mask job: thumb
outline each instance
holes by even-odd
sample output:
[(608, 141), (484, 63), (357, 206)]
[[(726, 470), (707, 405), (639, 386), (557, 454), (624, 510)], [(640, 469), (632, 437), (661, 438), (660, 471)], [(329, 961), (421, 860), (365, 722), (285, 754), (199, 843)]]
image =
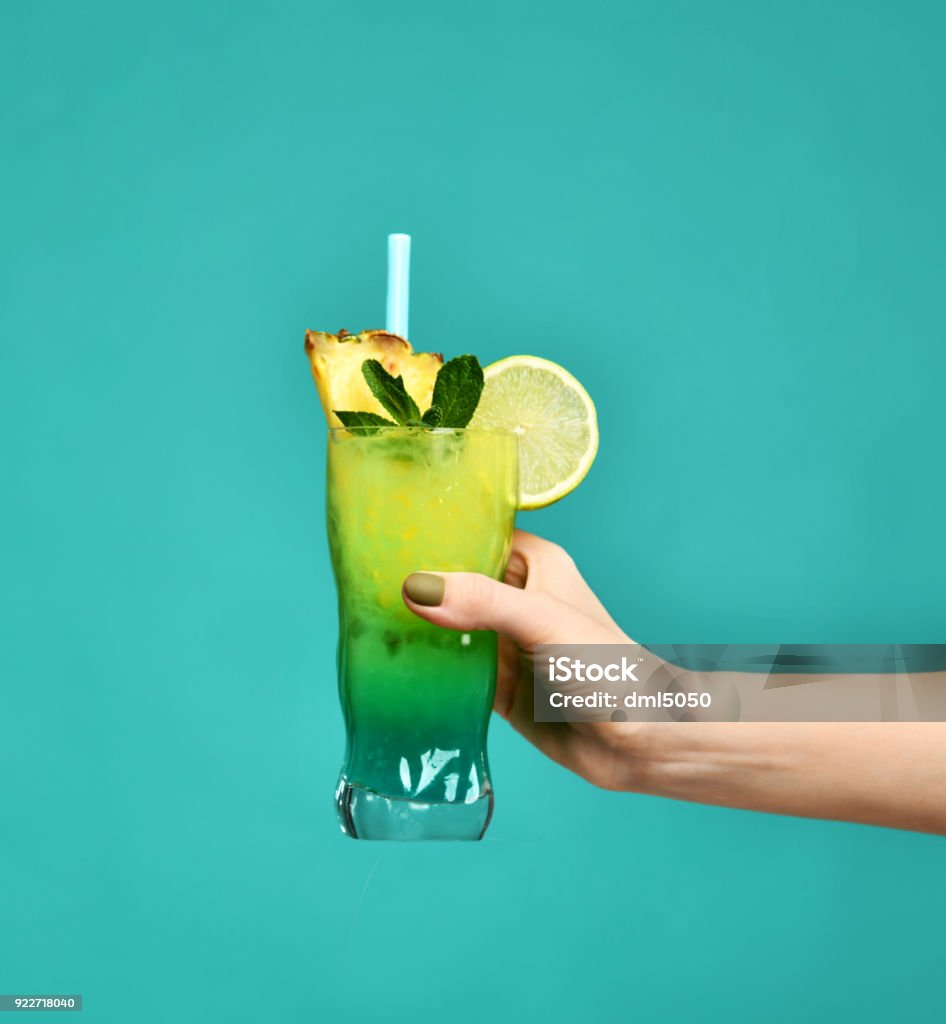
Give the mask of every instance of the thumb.
[(538, 644), (557, 643), (615, 643), (614, 635), (594, 620), (548, 593), (520, 589), (479, 574), (459, 572), (445, 573), (416, 572), (405, 578), (402, 595), (408, 608), (420, 617), (442, 627), (458, 630), (493, 630), (509, 637), (521, 648), (530, 649)]

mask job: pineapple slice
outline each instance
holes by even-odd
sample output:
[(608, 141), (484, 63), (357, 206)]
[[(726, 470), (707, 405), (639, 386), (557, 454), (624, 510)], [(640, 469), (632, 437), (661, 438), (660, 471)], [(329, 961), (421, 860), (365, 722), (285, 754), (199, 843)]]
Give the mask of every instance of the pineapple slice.
[(403, 376), (405, 387), (422, 412), (429, 407), (436, 377), (443, 362), (443, 355), (435, 353), (415, 353), (406, 338), (383, 331), (364, 331), (354, 336), (343, 330), (338, 335), (322, 332), (306, 331), (305, 346), (315, 383), (329, 427), (338, 427), (342, 425), (333, 410), (374, 412), (389, 417), (387, 413), (369, 389), (362, 373), (362, 363), (367, 359), (377, 359), (392, 376)]

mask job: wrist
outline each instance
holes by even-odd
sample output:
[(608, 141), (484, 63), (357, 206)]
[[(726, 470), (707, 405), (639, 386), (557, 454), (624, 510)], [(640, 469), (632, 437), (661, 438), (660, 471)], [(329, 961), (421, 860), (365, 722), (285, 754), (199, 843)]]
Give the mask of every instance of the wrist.
[(604, 788), (707, 803), (732, 803), (736, 792), (746, 799), (757, 790), (767, 792), (779, 781), (787, 783), (797, 768), (791, 744), (785, 742), (784, 729), (749, 729), (738, 723), (693, 723), (655, 722), (609, 726), (602, 735), (610, 754)]

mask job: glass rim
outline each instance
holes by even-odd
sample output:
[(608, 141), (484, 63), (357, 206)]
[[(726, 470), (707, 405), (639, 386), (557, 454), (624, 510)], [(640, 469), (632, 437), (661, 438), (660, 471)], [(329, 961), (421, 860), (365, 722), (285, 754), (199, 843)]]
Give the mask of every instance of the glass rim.
[(344, 426), (329, 426), (328, 431), (330, 436), (349, 434), (360, 436), (398, 435), (443, 436), (460, 434), (487, 435), (518, 437), (517, 431), (511, 428), (493, 427), (429, 427), (394, 425), (388, 426), (382, 425), (348, 427)]

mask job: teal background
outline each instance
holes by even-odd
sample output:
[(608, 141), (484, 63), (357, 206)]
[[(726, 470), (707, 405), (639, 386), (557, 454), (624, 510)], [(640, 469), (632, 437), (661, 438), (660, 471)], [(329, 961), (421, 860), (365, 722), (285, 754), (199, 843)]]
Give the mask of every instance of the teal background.
[(946, 180), (946, 9), (935, 3), (602, 2), (122, 3), (6, 2), (0, 32), (0, 275), (0, 572), (0, 991), (83, 992), (85, 1021), (411, 1021), (442, 1012), (452, 1020), (921, 1020), (946, 1013), (941, 967), (946, 890), (941, 839), (599, 793), (544, 760), (499, 722), (490, 738), (498, 807), (487, 841), (478, 845), (407, 847), (352, 843), (338, 835), (331, 800), (343, 739), (333, 680), (334, 600), (323, 529), (324, 426), (302, 349), (303, 329), (382, 325), (385, 233), (408, 230), (415, 240), (412, 336), (418, 346), (492, 359), (523, 350), (564, 362), (597, 399), (603, 436), (597, 464), (578, 493), (522, 524), (566, 544), (614, 614), (636, 638), (672, 642), (945, 642), (946, 489), (943, 482)]

